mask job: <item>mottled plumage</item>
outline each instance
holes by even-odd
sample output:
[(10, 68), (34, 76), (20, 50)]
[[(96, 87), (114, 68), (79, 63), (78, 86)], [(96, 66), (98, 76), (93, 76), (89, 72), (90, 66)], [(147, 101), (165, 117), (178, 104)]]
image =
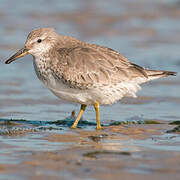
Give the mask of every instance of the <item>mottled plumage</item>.
[[(136, 97), (136, 93), (140, 88), (140, 84), (151, 80), (170, 75), (175, 75), (175, 72), (149, 70), (132, 63), (121, 54), (109, 48), (84, 42), (68, 36), (63, 36), (56, 34), (52, 28), (40, 28), (31, 32), (28, 36), (24, 49), (34, 57), (34, 65), (37, 76), (55, 95), (65, 100), (78, 103), (85, 105), (106, 104), (111, 104), (126, 96)], [(22, 53), (18, 52), (5, 63), (9, 63), (15, 59)]]

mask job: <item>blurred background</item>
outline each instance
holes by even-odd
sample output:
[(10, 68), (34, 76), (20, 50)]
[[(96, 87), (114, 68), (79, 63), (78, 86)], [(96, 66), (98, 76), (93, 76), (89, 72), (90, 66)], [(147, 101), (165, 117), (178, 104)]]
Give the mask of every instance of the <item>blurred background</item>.
[[(0, 179), (4, 180), (43, 179), (79, 180), (116, 179), (132, 179), (136, 180), (146, 179), (179, 180), (180, 162), (179, 154), (180, 150), (180, 137), (178, 133), (180, 126), (175, 128), (167, 123), (174, 121), (178, 124), (180, 119), (180, 21), (180, 0), (79, 0), (0, 0), (0, 7)], [(72, 110), (79, 111), (80, 105), (64, 102), (53, 95), (37, 78), (32, 63), (32, 56), (28, 55), (8, 65), (3, 63), (19, 49), (23, 47), (29, 32), (38, 27), (53, 27), (60, 34), (72, 36), (88, 42), (110, 47), (120, 52), (132, 62), (147, 68), (175, 71), (179, 73), (176, 77), (169, 77), (144, 84), (142, 90), (138, 92), (138, 98), (126, 98), (111, 106), (100, 106), (100, 117), (102, 125), (109, 125), (102, 131), (96, 131), (92, 122), (96, 123), (94, 107), (88, 107), (83, 117), (85, 121), (80, 125), (81, 129), (72, 130), (67, 126), (71, 125), (70, 117)], [(163, 124), (136, 124), (149, 120), (155, 122), (163, 122)], [(122, 121), (127, 121), (131, 124), (126, 123), (122, 126), (117, 124)], [(165, 133), (174, 128), (177, 133)], [(112, 122), (117, 122), (116, 126), (110, 126)]]
[[(36, 76), (32, 64), (32, 58), (30, 55), (19, 60), (9, 65), (5, 65), (4, 61), (20, 48), (23, 46), (29, 32), (38, 27), (54, 27), (57, 33), (61, 34), (73, 36), (82, 40), (110, 47), (120, 52), (131, 61), (142, 66), (149, 68), (175, 71), (180, 72), (180, 1), (176, 0), (153, 0), (149, 1), (139, 0), (113, 0), (109, 1), (101, 0), (50, 0), (34, 0), (28, 1), (20, 0), (16, 1), (8, 0), (1, 0), (0, 7), (0, 72), (0, 118), (14, 119), (45, 120), (54, 120), (63, 119), (69, 115), (73, 109), (79, 111), (79, 105), (65, 103), (57, 98), (48, 90), (41, 83)], [(143, 90), (138, 93), (139, 98), (135, 99), (126, 99), (110, 107), (104, 107), (101, 111), (101, 115), (104, 123), (114, 120), (143, 119), (178, 120), (180, 117), (179, 107), (180, 103), (180, 80), (178, 76), (152, 82), (144, 85)], [(95, 118), (93, 108), (89, 107), (84, 118), (94, 122)]]

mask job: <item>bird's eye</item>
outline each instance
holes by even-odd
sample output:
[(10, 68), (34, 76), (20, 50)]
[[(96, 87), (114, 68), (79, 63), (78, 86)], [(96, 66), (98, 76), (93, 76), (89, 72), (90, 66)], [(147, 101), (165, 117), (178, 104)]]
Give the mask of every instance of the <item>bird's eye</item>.
[(40, 43), (43, 41), (40, 39), (38, 39), (37, 42)]

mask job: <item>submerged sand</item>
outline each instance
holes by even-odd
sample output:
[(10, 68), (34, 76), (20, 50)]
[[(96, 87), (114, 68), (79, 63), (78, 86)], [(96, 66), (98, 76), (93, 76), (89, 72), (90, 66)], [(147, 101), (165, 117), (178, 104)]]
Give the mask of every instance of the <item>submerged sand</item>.
[[(84, 180), (95, 179), (101, 180), (118, 179), (160, 179), (164, 180), (173, 178), (178, 180), (180, 176), (180, 140), (179, 134), (173, 133), (167, 133), (167, 131), (172, 129), (178, 125), (163, 124), (138, 124), (110, 126), (104, 127), (104, 130), (100, 131), (96, 131), (94, 126), (87, 131), (87, 128), (72, 130), (67, 127), (61, 126), (61, 130), (56, 130), (58, 126), (57, 124), (56, 129), (46, 130), (44, 126), (44, 130), (33, 132), (24, 130), (24, 135), (16, 132), (9, 135), (3, 135), (0, 140), (0, 150), (1, 154), (0, 163), (0, 179), (68, 179), (80, 179)], [(12, 143), (13, 139), (17, 143)], [(29, 146), (27, 141), (31, 142)]]

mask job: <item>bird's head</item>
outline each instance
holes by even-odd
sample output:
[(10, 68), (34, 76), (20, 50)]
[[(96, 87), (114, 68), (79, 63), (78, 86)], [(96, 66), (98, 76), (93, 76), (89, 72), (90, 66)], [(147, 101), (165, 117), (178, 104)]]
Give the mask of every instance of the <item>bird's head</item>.
[(38, 57), (45, 53), (51, 48), (52, 48), (57, 40), (57, 36), (58, 36), (55, 32), (53, 28), (38, 28), (29, 33), (29, 34), (26, 41), (25, 46), (7, 60), (5, 63), (8, 64), (19, 58), (20, 58), (28, 54), (30, 54), (34, 56), (34, 57)]

